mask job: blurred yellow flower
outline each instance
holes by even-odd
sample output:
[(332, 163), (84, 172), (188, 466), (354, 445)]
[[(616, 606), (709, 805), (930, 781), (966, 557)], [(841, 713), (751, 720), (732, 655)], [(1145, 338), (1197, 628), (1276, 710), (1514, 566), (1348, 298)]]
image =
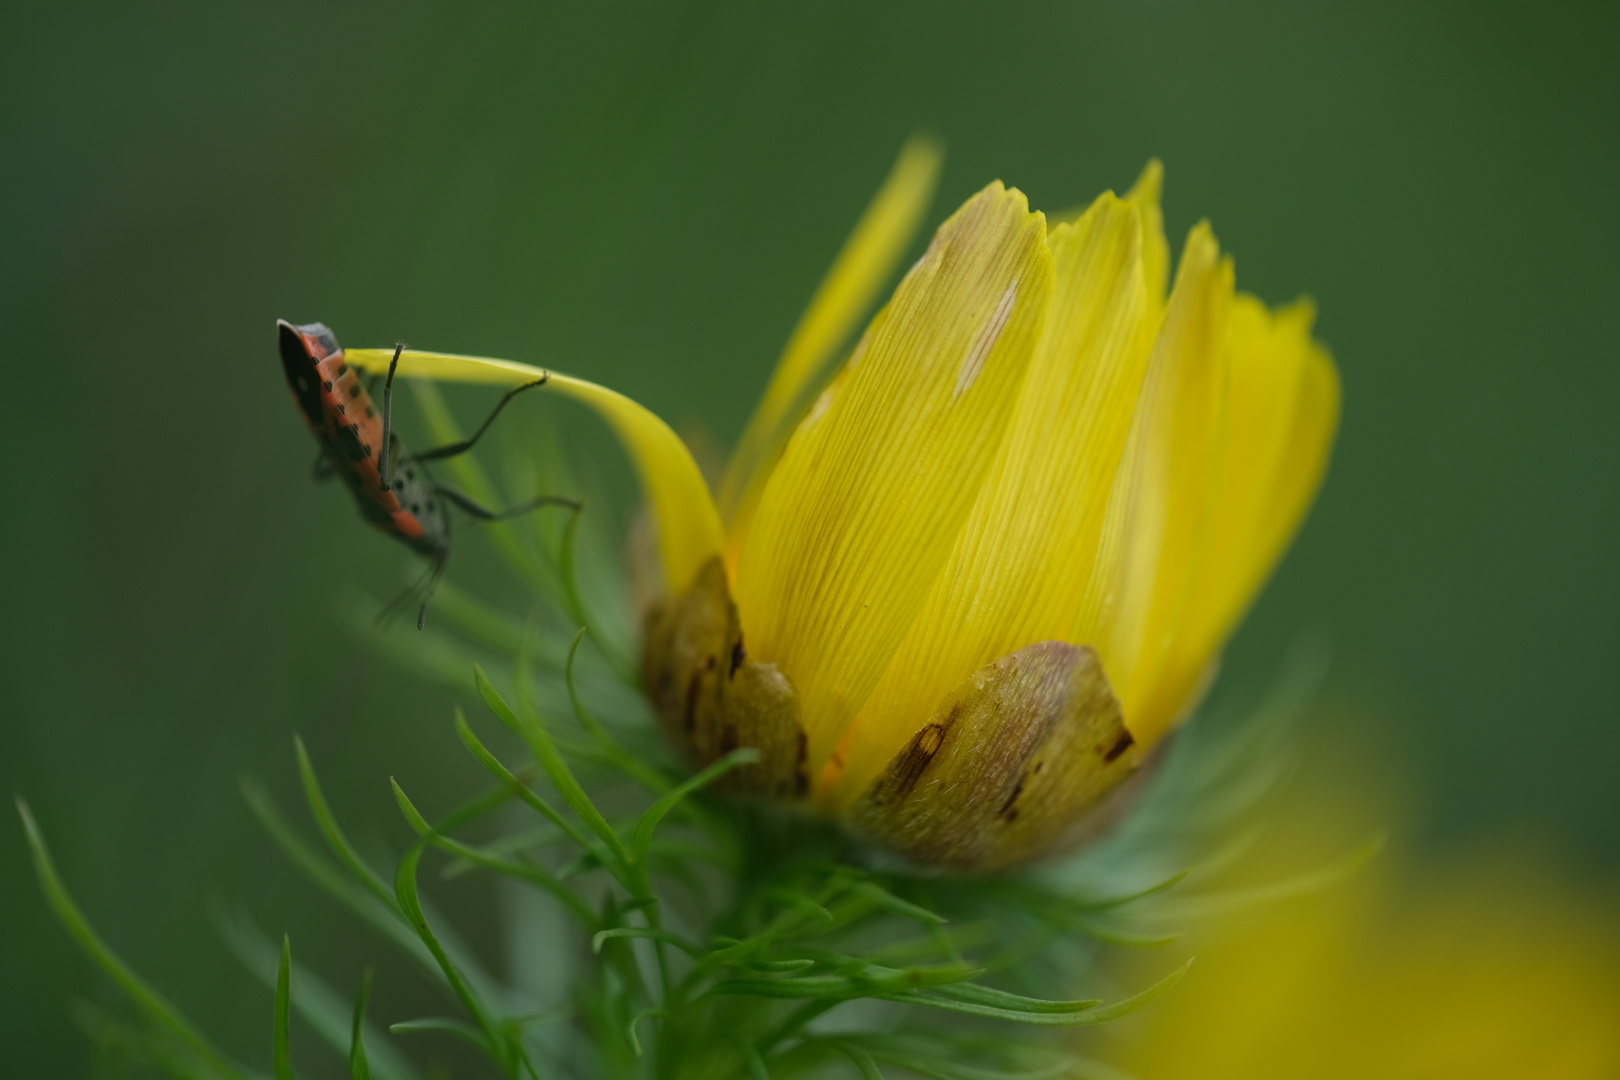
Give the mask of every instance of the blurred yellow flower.
[(1595, 1080), (1620, 1076), (1620, 922), (1607, 906), (1533, 861), (1501, 855), (1416, 882), (1394, 885), (1380, 866), (1322, 895), (1229, 918), (1196, 941), (1198, 960), (1176, 991), (1143, 1015), (1119, 1063), (1140, 1080), (1369, 1080)]
[[(1337, 425), (1338, 380), (1329, 356), (1310, 336), (1313, 311), (1305, 301), (1275, 312), (1234, 288), (1233, 267), (1204, 223), (1192, 229), (1168, 294), (1169, 256), (1159, 205), (1161, 169), (1153, 162), (1123, 199), (1106, 192), (1075, 220), (1051, 229), (1020, 192), (993, 182), (950, 216), (826, 385), (824, 375), (897, 262), (931, 200), (940, 151), (919, 139), (908, 145), (796, 329), (714, 500), (681, 442), (647, 410), (598, 386), (554, 374), (549, 386), (597, 406), (627, 442), (656, 515), (667, 595), (649, 620), (643, 682), (670, 733), (701, 762), (744, 744), (762, 749), (762, 761), (733, 775), (734, 785), (839, 815), (853, 831), (921, 861), (973, 870), (1008, 866), (1072, 842), (1089, 812), (1197, 702), (1222, 646), (1290, 539), (1317, 489)], [(509, 362), (405, 352), (400, 374), (497, 382), (532, 378), (537, 369)], [(350, 349), (350, 362), (380, 370), (390, 353)]]

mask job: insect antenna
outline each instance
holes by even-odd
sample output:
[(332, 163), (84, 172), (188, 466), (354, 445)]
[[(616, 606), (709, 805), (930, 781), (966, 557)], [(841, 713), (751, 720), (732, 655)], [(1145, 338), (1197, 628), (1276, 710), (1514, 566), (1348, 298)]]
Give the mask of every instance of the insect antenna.
[(417, 627), (418, 631), (423, 630), (426, 610), (437, 588), (444, 571), (446, 560), (440, 559), (435, 561), (426, 585), (418, 615)]
[(432, 560), (426, 571), (379, 611), (374, 624), (380, 628), (387, 626), (406, 603), (421, 594), (422, 601), (418, 616), (417, 627), (420, 631), (424, 626), (425, 612), (443, 574), (447, 560), (441, 557)]

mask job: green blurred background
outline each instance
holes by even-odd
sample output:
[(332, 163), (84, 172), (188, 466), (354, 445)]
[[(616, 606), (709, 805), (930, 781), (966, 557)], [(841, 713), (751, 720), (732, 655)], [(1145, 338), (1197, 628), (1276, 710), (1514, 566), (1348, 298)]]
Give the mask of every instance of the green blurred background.
[[(399, 836), (385, 777), (399, 774), (437, 806), (471, 785), (446, 726), (450, 697), (403, 676), (344, 633), (332, 611), (344, 587), (388, 593), (401, 572), (399, 551), (359, 524), (343, 493), (309, 484), (312, 446), (287, 399), (273, 345), (272, 319), (325, 320), (351, 346), (394, 342), (541, 362), (609, 383), (677, 422), (734, 438), (797, 314), (908, 132), (931, 128), (949, 145), (935, 221), (993, 177), (1055, 211), (1129, 184), (1147, 157), (1163, 157), (1172, 241), (1205, 214), (1238, 260), (1240, 284), (1274, 302), (1311, 292), (1345, 379), (1345, 424), (1328, 485), (1307, 528), (1230, 652), (1223, 693), (1262, 685), (1300, 631), (1324, 631), (1338, 648), (1322, 725), (1356, 725), (1373, 768), (1409, 772), (1420, 791), (1413, 842), (1437, 854), (1515, 832), (1600, 878), (1620, 863), (1617, 611), (1620, 607), (1620, 368), (1614, 327), (1620, 244), (1620, 18), (1614, 5), (1174, 3), (932, 3), (508, 5), (8, 5), (0, 113), (8, 153), (3, 174), (0, 586), (0, 789), (28, 796), (87, 910), (124, 955), (230, 1046), (263, 1061), (270, 999), (222, 950), (204, 914), (208, 897), (245, 898), (268, 928), (284, 929), (345, 988), (373, 949), (287, 873), (242, 806), (235, 780), (252, 770), (286, 799), (294, 793), (289, 733), (305, 734), (344, 815), (371, 841)], [(0, 828), (0, 1074), (83, 1075), (90, 1059), (66, 1012), (70, 996), (116, 1000), (45, 913), (14, 822)], [(446, 900), (488, 933), (498, 901), (471, 887)], [(458, 565), (473, 576), (486, 550), (471, 540)], [(475, 393), (454, 399), (469, 418), (488, 402)]]

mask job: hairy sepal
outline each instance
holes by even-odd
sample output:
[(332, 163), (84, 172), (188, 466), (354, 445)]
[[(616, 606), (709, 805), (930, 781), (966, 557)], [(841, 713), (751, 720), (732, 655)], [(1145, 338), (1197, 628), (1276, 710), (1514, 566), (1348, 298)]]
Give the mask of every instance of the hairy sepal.
[(807, 748), (796, 689), (775, 665), (750, 660), (721, 559), (713, 558), (702, 567), (689, 591), (658, 603), (648, 616), (642, 683), (668, 736), (701, 768), (744, 746), (759, 751), (759, 761), (735, 768), (715, 784), (721, 790), (782, 800), (802, 800), (809, 791)]
[(974, 672), (946, 700), (845, 813), (845, 824), (853, 834), (922, 865), (978, 874), (1007, 869), (1073, 846), (1099, 826), (1098, 805), (1140, 766), (1144, 752), (1125, 728), (1118, 703), (1094, 649), (1045, 640), (1012, 652)]

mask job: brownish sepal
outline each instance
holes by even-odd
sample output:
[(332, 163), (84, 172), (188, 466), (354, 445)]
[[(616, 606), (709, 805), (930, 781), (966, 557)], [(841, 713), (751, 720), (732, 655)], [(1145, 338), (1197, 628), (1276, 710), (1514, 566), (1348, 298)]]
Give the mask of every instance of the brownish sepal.
[(1121, 711), (1094, 649), (1053, 641), (1031, 644), (983, 667), (952, 692), (932, 718), (893, 759), (845, 816), (852, 833), (920, 864), (966, 872), (988, 872), (1012, 867), (1072, 846), (1096, 828), (1092, 816), (1101, 800), (1137, 769), (1144, 755), (1123, 724)]
[(719, 557), (707, 562), (686, 594), (661, 601), (649, 612), (642, 675), (644, 688), (669, 736), (699, 768), (740, 746), (761, 750), (761, 760), (729, 772), (717, 786), (733, 792), (787, 800), (803, 799), (808, 792), (807, 746), (794, 687), (776, 666), (748, 659), (737, 613)]

